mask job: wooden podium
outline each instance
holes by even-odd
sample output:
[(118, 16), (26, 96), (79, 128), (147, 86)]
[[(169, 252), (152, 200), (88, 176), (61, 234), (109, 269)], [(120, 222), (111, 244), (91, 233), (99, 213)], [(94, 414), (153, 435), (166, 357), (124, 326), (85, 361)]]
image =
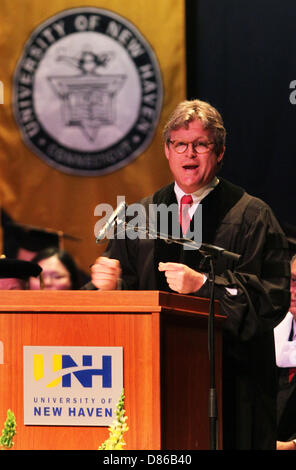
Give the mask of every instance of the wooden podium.
[[(129, 430), (124, 436), (127, 450), (176, 450), (209, 449), (208, 389), (209, 385), (208, 335), (207, 331), (209, 300), (155, 291), (115, 291), (109, 292), (87, 291), (0, 291), (0, 340), (3, 346), (3, 357), (0, 366), (0, 432), (9, 408), (15, 413), (17, 425), (17, 434), (14, 439), (14, 448), (20, 450), (81, 450), (96, 450), (109, 435), (108, 427), (86, 426), (46, 426), (24, 425), (23, 380), (23, 346), (122, 346), (126, 413)], [(216, 381), (219, 415), (219, 439), (221, 443), (221, 375), (222, 339), (221, 328), (224, 318), (218, 314), (218, 305), (215, 304)]]

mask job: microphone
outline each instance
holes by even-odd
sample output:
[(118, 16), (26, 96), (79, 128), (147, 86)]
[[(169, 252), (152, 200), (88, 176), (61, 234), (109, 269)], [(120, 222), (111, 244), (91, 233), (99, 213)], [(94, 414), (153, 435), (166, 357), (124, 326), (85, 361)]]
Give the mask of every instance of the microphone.
[(227, 258), (231, 261), (238, 263), (241, 257), (241, 255), (226, 250), (220, 247), (214, 245), (206, 244), (202, 243), (200, 247), (200, 251), (203, 251), (215, 257), (219, 257), (219, 256)]
[(126, 205), (124, 201), (122, 201), (113, 212), (103, 227), (99, 232), (96, 238), (96, 242), (98, 243), (106, 238), (106, 236), (110, 230), (114, 227), (115, 223), (119, 216), (121, 216), (123, 211), (125, 210)]
[(153, 231), (153, 234), (158, 238), (163, 239), (167, 243), (175, 243), (180, 244), (186, 247), (186, 246), (199, 251), (203, 254), (207, 254), (215, 258), (224, 257), (233, 262), (237, 264), (241, 257), (241, 255), (233, 252), (228, 251), (221, 247), (209, 244), (203, 243), (198, 243), (191, 239), (175, 239), (168, 235), (158, 232)]

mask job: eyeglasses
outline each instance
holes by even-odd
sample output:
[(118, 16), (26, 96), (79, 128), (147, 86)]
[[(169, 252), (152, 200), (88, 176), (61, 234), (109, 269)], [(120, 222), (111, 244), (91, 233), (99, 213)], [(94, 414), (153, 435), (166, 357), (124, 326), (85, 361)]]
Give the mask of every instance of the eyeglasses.
[(209, 146), (215, 142), (200, 141), (192, 142), (175, 141), (169, 140), (167, 142), (171, 143), (175, 151), (179, 154), (185, 153), (187, 150), (189, 145), (192, 144), (192, 146), (193, 150), (197, 152), (199, 154), (205, 154), (209, 152), (210, 150)]

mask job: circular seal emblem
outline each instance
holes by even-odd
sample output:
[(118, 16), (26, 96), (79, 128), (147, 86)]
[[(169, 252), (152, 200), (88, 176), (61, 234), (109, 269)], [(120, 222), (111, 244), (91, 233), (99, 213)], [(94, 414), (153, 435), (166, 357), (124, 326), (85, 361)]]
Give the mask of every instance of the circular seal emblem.
[(135, 26), (122, 17), (107, 10), (95, 8), (75, 8), (61, 12), (43, 23), (34, 31), (26, 44), (15, 71), (13, 91), (14, 112), (16, 120), (25, 142), (31, 150), (50, 165), (65, 173), (90, 176), (109, 173), (127, 164), (141, 154), (148, 146), (152, 140), (159, 117), (162, 103), (162, 83), (160, 69), (153, 50)]

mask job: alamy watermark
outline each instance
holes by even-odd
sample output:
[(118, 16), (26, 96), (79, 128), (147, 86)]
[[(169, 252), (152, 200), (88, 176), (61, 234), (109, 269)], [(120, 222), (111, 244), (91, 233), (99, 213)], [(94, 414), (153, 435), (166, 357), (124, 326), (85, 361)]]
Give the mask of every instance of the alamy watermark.
[(289, 88), (294, 91), (292, 91), (289, 96), (289, 100), (292, 105), (295, 105), (296, 103), (296, 80), (292, 80), (289, 85)]
[(179, 205), (175, 203), (169, 205), (152, 203), (145, 207), (142, 203), (125, 204), (125, 196), (117, 196), (117, 209), (115, 210), (110, 204), (104, 203), (98, 204), (95, 208), (94, 215), (102, 218), (94, 225), (94, 233), (98, 242), (104, 239), (123, 239), (127, 238), (131, 240), (140, 239), (154, 239), (159, 238), (169, 242), (183, 243), (184, 249), (199, 249), (202, 243), (202, 205), (199, 204), (194, 214), (193, 225), (189, 228), (184, 238), (179, 220)]

